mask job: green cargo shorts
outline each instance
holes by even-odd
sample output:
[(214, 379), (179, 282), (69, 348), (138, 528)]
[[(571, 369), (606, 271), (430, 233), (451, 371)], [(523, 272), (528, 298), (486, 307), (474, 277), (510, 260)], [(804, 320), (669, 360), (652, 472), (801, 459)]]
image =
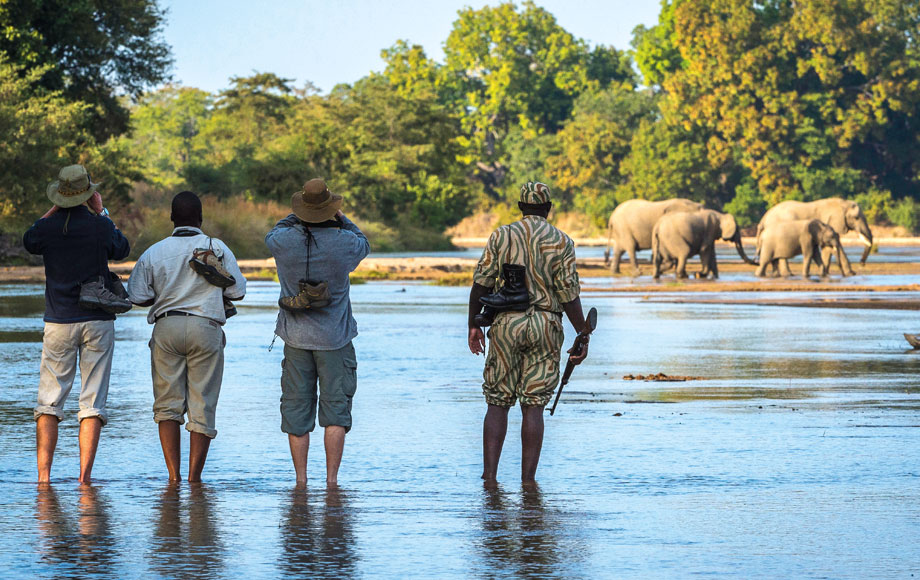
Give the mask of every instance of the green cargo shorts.
[[(340, 426), (349, 431), (352, 425), (351, 408), (357, 385), (356, 372), (357, 364), (354, 346), (349, 342), (346, 346), (334, 351), (305, 350), (285, 345), (281, 381), (282, 394), (281, 399), (282, 431), (295, 436), (301, 436), (314, 430), (318, 407), (319, 423), (321, 427)], [(317, 382), (319, 386), (318, 406), (317, 401)]]

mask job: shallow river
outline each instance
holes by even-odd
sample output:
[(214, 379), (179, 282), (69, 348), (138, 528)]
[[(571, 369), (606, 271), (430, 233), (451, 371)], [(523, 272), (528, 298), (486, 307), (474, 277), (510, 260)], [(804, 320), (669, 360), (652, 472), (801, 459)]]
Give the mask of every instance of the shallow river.
[[(72, 393), (57, 450), (51, 490), (36, 489), (32, 414), (40, 353), (42, 299), (40, 286), (0, 286), (0, 477), (5, 482), (0, 517), (0, 577), (84, 578), (451, 577), (639, 578), (720, 575), (739, 577), (906, 578), (920, 573), (920, 357), (906, 352), (901, 332), (920, 331), (920, 315), (896, 311), (813, 309), (743, 305), (683, 305), (644, 301), (641, 296), (589, 295), (584, 299), (601, 313), (589, 358), (574, 375), (554, 418), (549, 416), (537, 491), (520, 489), (519, 413), (513, 412), (496, 491), (481, 486), (482, 359), (470, 355), (465, 346), (465, 289), (388, 283), (355, 286), (352, 293), (361, 335), (357, 340), (359, 385), (337, 493), (324, 490), (321, 437), (313, 437), (308, 490), (295, 492), (286, 438), (279, 430), (280, 343), (269, 352), (278, 286), (253, 282), (238, 315), (227, 323), (226, 373), (218, 414), (219, 435), (212, 446), (201, 487), (169, 487), (152, 417), (147, 323), (140, 308), (119, 318), (110, 400), (110, 422), (103, 432), (91, 488), (77, 486), (76, 397)], [(623, 375), (657, 373), (702, 377), (690, 382), (658, 383), (622, 380)]]

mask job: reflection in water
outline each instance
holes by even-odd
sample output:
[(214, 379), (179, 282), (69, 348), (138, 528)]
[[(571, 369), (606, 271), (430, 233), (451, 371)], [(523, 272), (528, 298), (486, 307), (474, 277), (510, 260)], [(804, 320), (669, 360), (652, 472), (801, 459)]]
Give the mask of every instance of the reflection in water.
[(483, 572), (488, 576), (529, 577), (559, 577), (566, 576), (583, 554), (581, 549), (569, 541), (568, 532), (562, 524), (561, 514), (547, 507), (541, 489), (535, 484), (522, 486), (519, 504), (498, 485), (486, 484), (483, 492), (482, 535), (478, 542), (483, 555), (483, 562), (489, 569)]
[(116, 538), (112, 535), (107, 503), (98, 488), (88, 485), (80, 486), (76, 517), (62, 507), (58, 494), (50, 484), (39, 485), (36, 501), (36, 511), (41, 538), (41, 556), (44, 561), (55, 566), (58, 576), (76, 575), (84, 577), (110, 576), (115, 558)]
[(323, 504), (319, 509), (309, 503), (308, 491), (304, 488), (295, 488), (290, 494), (290, 504), (283, 524), (282, 539), (283, 547), (280, 566), (285, 576), (312, 578), (350, 578), (355, 576), (357, 557), (354, 548), (354, 540), (348, 494), (337, 487), (326, 489)]
[[(151, 568), (165, 578), (213, 578), (221, 576), (223, 567), (223, 549), (220, 536), (212, 518), (214, 511), (213, 491), (204, 484), (192, 484), (184, 503), (179, 483), (170, 483), (163, 492), (156, 507), (157, 517), (155, 522), (150, 554)], [(187, 519), (183, 521), (183, 514), (187, 514)]]

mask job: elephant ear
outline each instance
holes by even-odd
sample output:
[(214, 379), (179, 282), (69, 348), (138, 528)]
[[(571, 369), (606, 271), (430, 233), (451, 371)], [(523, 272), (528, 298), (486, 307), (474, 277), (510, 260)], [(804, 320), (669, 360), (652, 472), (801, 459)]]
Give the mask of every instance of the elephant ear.
[(733, 240), (737, 233), (737, 223), (733, 215), (727, 213), (721, 214), (720, 218), (721, 238), (724, 240)]

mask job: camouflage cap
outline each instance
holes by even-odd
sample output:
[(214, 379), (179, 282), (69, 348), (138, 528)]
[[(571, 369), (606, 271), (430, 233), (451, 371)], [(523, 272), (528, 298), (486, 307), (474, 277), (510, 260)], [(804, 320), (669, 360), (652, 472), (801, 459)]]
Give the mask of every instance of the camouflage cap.
[(528, 204), (539, 205), (551, 202), (550, 189), (546, 184), (539, 182), (526, 182), (521, 188), (520, 202)]

